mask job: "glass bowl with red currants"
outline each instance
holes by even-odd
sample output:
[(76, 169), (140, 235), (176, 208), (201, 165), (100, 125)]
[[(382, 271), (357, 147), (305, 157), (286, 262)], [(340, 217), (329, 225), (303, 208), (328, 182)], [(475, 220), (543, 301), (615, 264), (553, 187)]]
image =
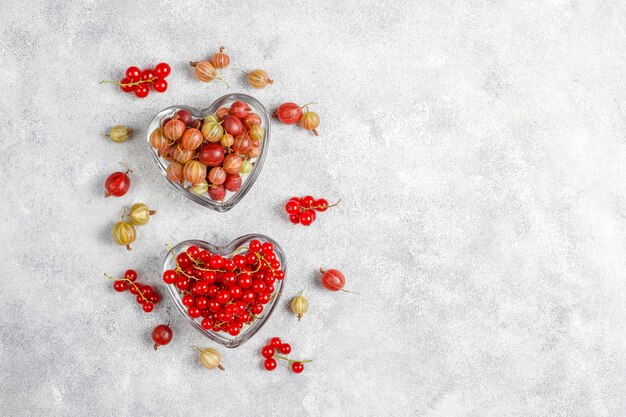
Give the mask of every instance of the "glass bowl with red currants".
[(236, 205), (248, 192), (260, 173), (269, 148), (270, 130), (270, 117), (268, 112), (259, 101), (248, 95), (235, 93), (222, 96), (204, 110), (199, 110), (186, 106), (173, 106), (160, 111), (152, 120), (147, 131), (147, 140), (152, 156), (168, 182), (187, 197), (199, 204), (219, 212), (226, 212)]
[(162, 279), (178, 310), (195, 329), (206, 337), (227, 347), (232, 348), (238, 347), (257, 333), (269, 318), (277, 305), (283, 290), (287, 267), (285, 255), (278, 243), (265, 235), (249, 234), (238, 238), (223, 247), (199, 240), (186, 240), (170, 249), (163, 263)]

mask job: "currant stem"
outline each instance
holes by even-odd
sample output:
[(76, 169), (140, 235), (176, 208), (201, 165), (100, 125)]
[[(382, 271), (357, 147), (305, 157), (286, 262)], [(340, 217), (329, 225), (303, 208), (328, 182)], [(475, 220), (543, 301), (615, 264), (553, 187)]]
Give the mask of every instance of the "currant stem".
[(306, 104), (302, 106), (301, 105), (301, 109), (304, 109), (306, 106), (308, 112), (308, 106), (311, 105), (318, 104), (315, 102), (311, 102)]
[(273, 356), (280, 359), (285, 360), (291, 363), (297, 362), (304, 363), (312, 362), (314, 360), (292, 360), (286, 357), (280, 355), (274, 354)]
[(147, 80), (143, 80), (141, 79), (137, 81), (128, 83), (122, 83), (117, 81), (109, 80), (104, 80), (99, 83), (100, 84), (106, 83), (111, 84), (115, 84), (124, 87), (132, 87), (145, 83), (151, 83), (157, 80), (158, 77), (154, 77)]
[(135, 282), (125, 277), (123, 278), (115, 278), (111, 276), (104, 272), (104, 276), (109, 279), (116, 281), (125, 281), (132, 285), (137, 289), (138, 293), (142, 298), (145, 302), (153, 304), (151, 300), (146, 299), (142, 292), (141, 292), (139, 288), (135, 283)]

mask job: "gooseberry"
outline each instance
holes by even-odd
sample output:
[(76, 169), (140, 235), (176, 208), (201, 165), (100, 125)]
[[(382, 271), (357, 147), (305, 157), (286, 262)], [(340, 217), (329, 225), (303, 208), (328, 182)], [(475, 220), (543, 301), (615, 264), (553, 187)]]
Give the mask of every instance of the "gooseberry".
[(227, 174), (225, 170), (221, 167), (215, 166), (217, 167), (212, 168), (209, 173), (208, 176), (209, 182), (210, 180), (212, 184), (217, 185), (223, 184), (227, 177)]
[(240, 171), (242, 163), (242, 160), (240, 156), (236, 154), (229, 154), (224, 158), (223, 165), (224, 170), (229, 174), (238, 174)]
[(270, 79), (266, 71), (259, 69), (251, 71), (247, 75), (247, 80), (250, 86), (256, 89), (260, 89), (265, 88), (269, 84), (273, 84), (273, 80)]
[(181, 139), (181, 144), (182, 148), (189, 150), (194, 150), (198, 148), (202, 144), (204, 139), (201, 131), (195, 128), (189, 128), (185, 130), (185, 131)]
[(224, 130), (222, 126), (219, 122), (212, 121), (210, 122), (206, 122), (202, 128), (202, 134), (207, 141), (212, 142), (218, 142), (222, 137), (224, 133)]
[(219, 50), (219, 52), (214, 53), (211, 59), (212, 65), (217, 69), (224, 69), (228, 67), (230, 60), (229, 56), (225, 53), (223, 52), (225, 48), (222, 45)]
[(186, 124), (181, 120), (175, 117), (167, 122), (164, 127), (164, 132), (166, 137), (171, 140), (177, 140), (181, 138), (186, 128)]
[(241, 188), (242, 184), (242, 180), (240, 175), (236, 174), (230, 174), (232, 175), (228, 175), (224, 183), (225, 188), (229, 191), (234, 192), (238, 191)]
[(292, 102), (288, 102), (280, 105), (274, 114), (282, 123), (288, 125), (296, 123), (301, 120), (302, 114), (302, 108), (297, 104)]
[(234, 137), (238, 136), (239, 134), (243, 133), (243, 125), (241, 121), (236, 117), (229, 114), (221, 118), (222, 122), (222, 126), (226, 132)]
[(209, 166), (215, 167), (220, 165), (224, 160), (225, 151), (223, 147), (216, 143), (210, 143), (201, 147), (198, 152), (198, 160)]
[(183, 174), (184, 180), (192, 184), (197, 184), (204, 180), (207, 175), (207, 166), (203, 163), (199, 161), (194, 160), (190, 160), (184, 165)]
[(127, 172), (114, 172), (106, 179), (105, 184), (105, 198), (111, 196), (120, 197), (127, 193), (130, 186), (130, 179), (128, 173), (132, 171), (127, 165)]

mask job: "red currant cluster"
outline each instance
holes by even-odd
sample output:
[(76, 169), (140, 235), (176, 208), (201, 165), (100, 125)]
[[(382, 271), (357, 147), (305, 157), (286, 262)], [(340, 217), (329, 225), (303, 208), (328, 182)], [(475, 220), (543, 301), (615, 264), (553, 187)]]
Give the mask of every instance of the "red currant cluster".
[(170, 66), (166, 63), (161, 62), (153, 69), (148, 69), (142, 70), (135, 66), (128, 67), (125, 73), (125, 77), (119, 82), (106, 80), (100, 83), (111, 83), (119, 85), (121, 90), (127, 93), (133, 92), (139, 98), (144, 98), (148, 96), (150, 91), (150, 85), (157, 92), (162, 93), (166, 91), (168, 87), (168, 83), (165, 79), (171, 72)]
[(305, 226), (311, 225), (316, 219), (316, 212), (325, 212), (328, 208), (333, 207), (340, 203), (340, 200), (330, 206), (328, 202), (325, 198), (316, 199), (309, 195), (301, 198), (293, 197), (286, 203), (285, 210), (289, 216), (290, 221), (294, 224), (301, 224)]
[(113, 286), (116, 292), (125, 292), (127, 289), (131, 294), (136, 296), (136, 301), (141, 304), (144, 311), (149, 313), (149, 312), (153, 311), (155, 305), (161, 301), (160, 294), (156, 293), (153, 287), (149, 285), (142, 285), (136, 282), (138, 276), (136, 271), (130, 269), (125, 272), (124, 278), (114, 278), (105, 273), (105, 277), (114, 280)]
[(291, 364), (291, 367), (294, 373), (301, 373), (304, 369), (304, 362), (312, 362), (312, 360), (302, 360), (296, 361), (280, 355), (275, 354), (275, 350), (278, 350), (281, 354), (286, 355), (291, 354), (291, 345), (287, 343), (283, 343), (279, 337), (273, 337), (270, 341), (270, 343), (262, 348), (261, 354), (265, 359), (264, 364), (264, 368), (269, 371), (273, 371), (277, 366), (276, 358), (286, 361)]
[(274, 283), (284, 278), (285, 274), (274, 250), (272, 243), (254, 239), (250, 241), (246, 252), (228, 258), (191, 245), (187, 250), (176, 255), (176, 269), (164, 271), (163, 281), (167, 284), (176, 286), (182, 296), (181, 301), (187, 308), (188, 315), (194, 319), (202, 317), (201, 326), (207, 330), (226, 332), (232, 336), (237, 336), (245, 324), (250, 324), (263, 312), (264, 306), (271, 301), (275, 291)]

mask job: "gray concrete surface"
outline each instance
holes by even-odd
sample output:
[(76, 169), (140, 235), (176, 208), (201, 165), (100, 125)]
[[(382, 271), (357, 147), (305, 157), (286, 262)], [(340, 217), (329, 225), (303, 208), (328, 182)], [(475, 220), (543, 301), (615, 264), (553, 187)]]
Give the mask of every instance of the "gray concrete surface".
[[(166, 1), (4, 1), (0, 18), (0, 116), (2, 195), (0, 199), (2, 259), (0, 263), (0, 414), (7, 416), (319, 416), (626, 416), (626, 295), (626, 135), (626, 5), (617, 1), (322, 1), (240, 2)], [(157, 285), (165, 244), (196, 237), (220, 243), (249, 232), (266, 233), (281, 242), (289, 257), (288, 298), (304, 288), (312, 308), (298, 324), (283, 305), (256, 338), (237, 350), (222, 349), (226, 373), (201, 369), (189, 345), (213, 346), (175, 315), (173, 344), (154, 352), (149, 341), (150, 328), (166, 319), (165, 304), (150, 316), (140, 312), (129, 296), (114, 293), (102, 273), (120, 274), (127, 268), (137, 268), (143, 280)], [(157, 110), (176, 103), (203, 107), (223, 93), (250, 92), (271, 108), (286, 100), (315, 101), (322, 120), (319, 139), (293, 127), (275, 126), (272, 147), (262, 175), (246, 199), (228, 214), (217, 214), (190, 202), (165, 183), (144, 146), (144, 127)], [(237, 69), (265, 68), (275, 80), (275, 86), (255, 93), (235, 70), (225, 75), (233, 86), (205, 85), (193, 79), (186, 62), (206, 55), (225, 44)], [(139, 101), (97, 81), (118, 77), (128, 65), (149, 66), (163, 60), (173, 65), (169, 92)], [(112, 244), (109, 231), (123, 204), (144, 201), (160, 212), (140, 233), (132, 254)], [(345, 201), (308, 228), (291, 226), (280, 209), (287, 197), (309, 193)], [(296, 355), (315, 359), (300, 376), (281, 368), (270, 374), (262, 369), (259, 349), (274, 334), (291, 342)], [(135, 167), (131, 192), (121, 199), (102, 199), (102, 183), (121, 160)], [(316, 281), (318, 266), (341, 268), (358, 295), (326, 293)], [(122, 146), (108, 142), (98, 135), (117, 122), (137, 128), (137, 137)]]

